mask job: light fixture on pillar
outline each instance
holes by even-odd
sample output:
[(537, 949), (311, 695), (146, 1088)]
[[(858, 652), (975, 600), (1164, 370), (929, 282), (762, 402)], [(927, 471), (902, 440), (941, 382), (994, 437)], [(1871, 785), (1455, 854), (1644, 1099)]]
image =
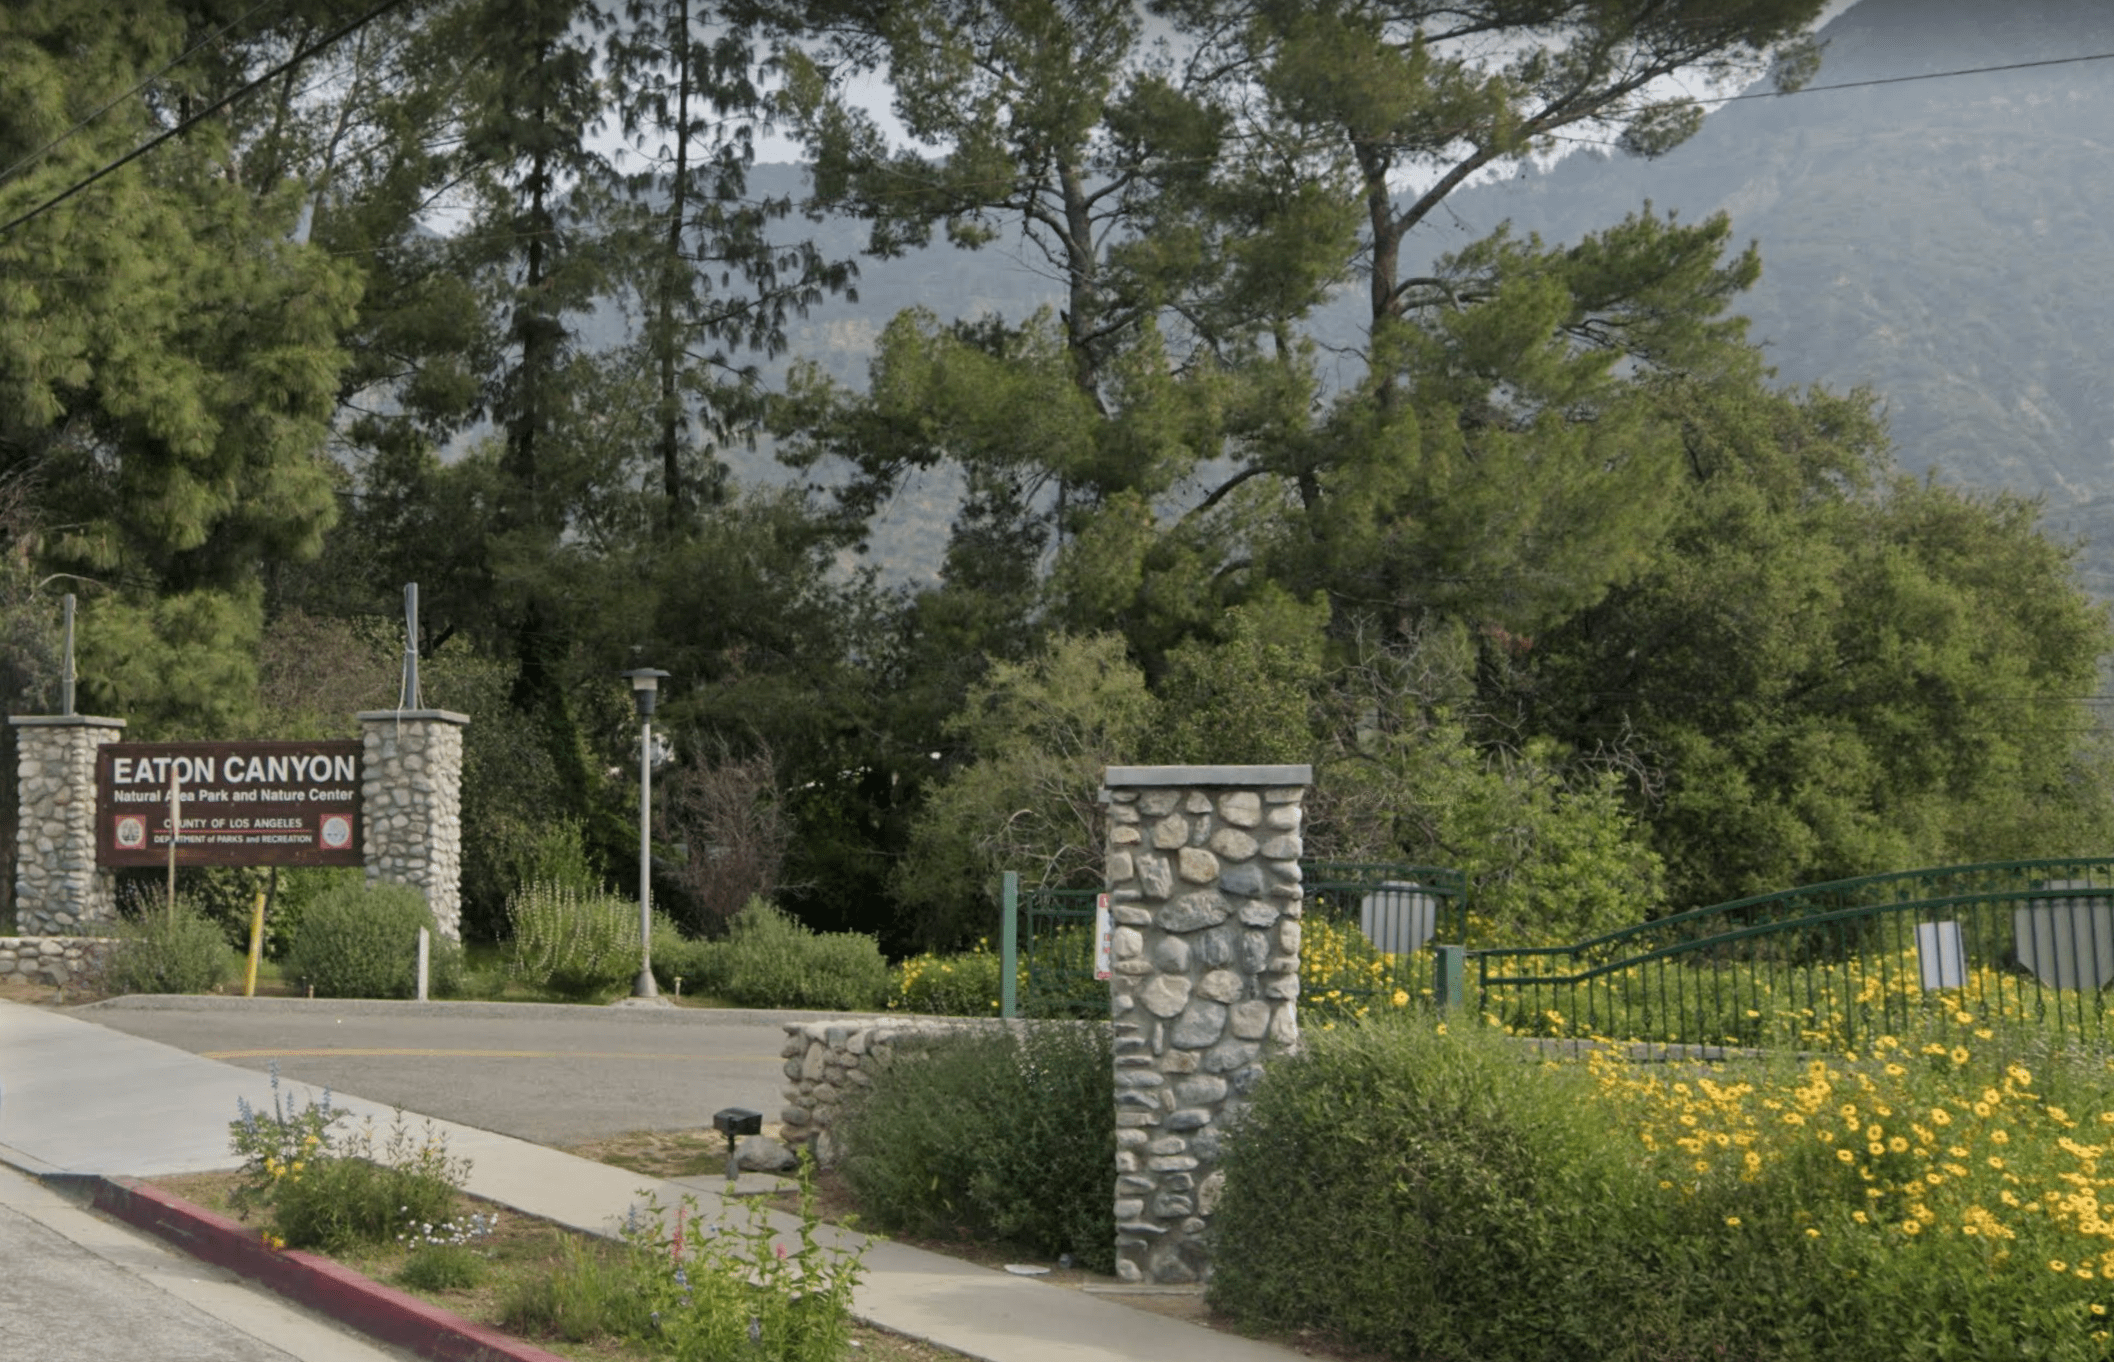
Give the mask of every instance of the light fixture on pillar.
[(640, 771), (640, 843), (639, 890), (641, 945), (641, 967), (634, 986), (633, 997), (654, 998), (658, 996), (651, 968), (650, 949), (651, 925), (651, 866), (650, 847), (652, 747), (651, 724), (657, 697), (658, 682), (671, 674), (654, 668), (640, 668), (621, 673), (630, 683), (641, 722)]

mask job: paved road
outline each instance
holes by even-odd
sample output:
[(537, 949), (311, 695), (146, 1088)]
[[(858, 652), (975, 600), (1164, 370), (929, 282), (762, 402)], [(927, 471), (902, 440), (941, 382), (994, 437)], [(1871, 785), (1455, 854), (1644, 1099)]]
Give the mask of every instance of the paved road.
[(150, 1237), (85, 1210), (9, 1168), (0, 1171), (0, 1357), (41, 1362), (107, 1362), (113, 1358), (137, 1357), (173, 1362), (408, 1362), (412, 1355), (378, 1345), (203, 1263), (172, 1251)]
[(152, 999), (133, 997), (68, 1010), (72, 1016), (261, 1072), (276, 1062), (282, 1076), (546, 1145), (562, 1146), (626, 1131), (710, 1128), (713, 1112), (729, 1106), (750, 1107), (774, 1122), (782, 1102), (781, 1018), (800, 1014), (484, 1004), (343, 1002), (271, 999)]

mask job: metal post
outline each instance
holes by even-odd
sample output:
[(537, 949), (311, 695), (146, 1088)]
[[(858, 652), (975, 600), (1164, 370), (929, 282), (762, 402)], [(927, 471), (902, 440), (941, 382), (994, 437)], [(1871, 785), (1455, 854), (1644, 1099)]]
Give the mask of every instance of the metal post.
[(69, 592), (63, 599), (63, 629), (64, 641), (62, 675), (60, 681), (60, 714), (68, 716), (74, 715), (76, 710), (75, 629), (76, 596)]
[(265, 917), (266, 891), (260, 888), (255, 895), (245, 978), (244, 997), (254, 997), (261, 955), (261, 944)]
[(181, 835), (181, 815), (180, 784), (176, 765), (173, 760), (170, 764), (169, 809), (170, 837), (167, 867), (167, 911), (170, 922), (174, 923), (176, 912), (177, 850)]
[(427, 1001), (429, 996), (428, 987), (430, 956), (430, 933), (428, 928), (422, 926), (418, 929), (417, 942), (416, 981), (416, 1001)]
[(1014, 871), (1004, 871), (1002, 875), (1001, 976), (1001, 1016), (1009, 1019), (1018, 1016), (1017, 983), (1019, 874)]
[(658, 996), (650, 961), (651, 909), (651, 868), (650, 845), (651, 793), (651, 718), (642, 715), (640, 779), (640, 850), (639, 883), (641, 945), (641, 967), (634, 989), (634, 997), (651, 998)]
[(406, 622), (406, 641), (404, 654), (401, 707), (415, 710), (422, 709), (418, 668), (418, 584), (412, 581), (404, 587), (404, 603)]
[(1458, 1009), (1465, 1002), (1465, 947), (1460, 945), (1439, 945), (1434, 947), (1435, 966), (1434, 989), (1434, 1001), (1439, 1011)]

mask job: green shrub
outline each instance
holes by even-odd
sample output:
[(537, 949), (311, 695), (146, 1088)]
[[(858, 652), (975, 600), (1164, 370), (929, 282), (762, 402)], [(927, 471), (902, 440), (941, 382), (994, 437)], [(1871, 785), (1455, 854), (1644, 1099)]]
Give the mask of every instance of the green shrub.
[(716, 991), (737, 1006), (853, 1010), (878, 1009), (890, 983), (887, 966), (873, 937), (852, 933), (817, 933), (761, 899), (754, 899), (730, 922), (730, 934), (718, 951), (723, 968)]
[(524, 886), (508, 898), (507, 911), (513, 933), (512, 961), (515, 972), (530, 983), (568, 997), (588, 997), (628, 983), (636, 976), (640, 964), (639, 911), (637, 904), (603, 891), (585, 891), (564, 883), (537, 883)]
[(879, 1079), (841, 1113), (838, 1128), (845, 1147), (840, 1166), (862, 1213), (884, 1229), (999, 1242), (1050, 1258), (1069, 1251), (1086, 1267), (1112, 1269), (1114, 1232), (1111, 1180), (1115, 1154), (1113, 1067), (1106, 1024), (1044, 1023), (1021, 1028), (994, 1028), (936, 1040), (928, 1049), (898, 1050)]
[[(436, 925), (421, 892), (409, 886), (344, 882), (328, 887), (307, 906), (301, 928), (285, 962), (288, 976), (311, 985), (319, 997), (405, 998), (415, 994), (418, 928), (433, 930)], [(460, 990), (462, 975), (461, 947), (434, 931), (431, 948), (429, 988), (442, 997)]]
[(188, 899), (179, 898), (173, 915), (161, 904), (142, 904), (139, 918), (119, 922), (114, 934), (118, 942), (102, 967), (103, 986), (111, 993), (204, 993), (229, 977), (237, 962), (219, 926), (201, 913)]
[(416, 1136), (406, 1127), (400, 1111), (385, 1140), (378, 1139), (371, 1122), (349, 1132), (338, 1129), (345, 1113), (331, 1109), (328, 1096), (298, 1107), (282, 1096), (276, 1066), (271, 1073), (272, 1107), (269, 1113), (252, 1110), (244, 1101), (231, 1128), (231, 1148), (245, 1161), (234, 1199), (239, 1209), (262, 1207), (268, 1212), (275, 1236), (287, 1246), (332, 1249), (387, 1242), (415, 1226), (445, 1221), (468, 1172), (468, 1162), (448, 1156), (444, 1139), (429, 1124)]
[(1422, 1013), (1308, 1034), (1304, 1055), (1273, 1063), (1225, 1153), (1225, 1185), (1211, 1225), (1215, 1263), (1209, 1298), (1244, 1325), (1321, 1330), (1357, 1347), (1404, 1358), (1490, 1362), (1566, 1362), (1577, 1357), (1704, 1356), (1712, 1311), (1688, 1312), (1682, 1272), (1659, 1257), (1640, 1210), (1648, 1198), (1634, 1155), (1635, 1136), (1616, 1130), (1583, 1072), (1534, 1064), (1513, 1042), (1483, 1034), (1447, 1034)]
[(1002, 963), (1000, 955), (989, 950), (987, 944), (980, 941), (976, 950), (949, 954), (926, 953), (909, 957), (891, 972), (891, 985), (887, 1008), (926, 1015), (997, 1016), (1001, 1007)]
[[(288, 867), (280, 869), (276, 891), (271, 896), (265, 926), (265, 954), (271, 959), (284, 960), (291, 950), (310, 905), (334, 891), (343, 892), (364, 882), (364, 872), (356, 867), (339, 866), (335, 867)], [(246, 950), (246, 920), (243, 929)]]
[(709, 996), (722, 994), (724, 981), (724, 943), (685, 937), (669, 917), (656, 912), (653, 921), (651, 962), (657, 986), (665, 992), (674, 993), (678, 976), (682, 981), (681, 990), (684, 995)]

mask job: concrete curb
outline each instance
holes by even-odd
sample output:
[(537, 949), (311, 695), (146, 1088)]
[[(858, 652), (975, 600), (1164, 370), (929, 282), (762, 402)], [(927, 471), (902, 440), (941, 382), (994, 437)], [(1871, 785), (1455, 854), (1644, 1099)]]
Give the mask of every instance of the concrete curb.
[(566, 1362), (557, 1354), (470, 1321), (311, 1253), (267, 1248), (256, 1231), (133, 1178), (75, 1174), (47, 1174), (42, 1181), (121, 1220), (152, 1233), (193, 1256), (236, 1273), (383, 1342), (409, 1349), (436, 1362)]

